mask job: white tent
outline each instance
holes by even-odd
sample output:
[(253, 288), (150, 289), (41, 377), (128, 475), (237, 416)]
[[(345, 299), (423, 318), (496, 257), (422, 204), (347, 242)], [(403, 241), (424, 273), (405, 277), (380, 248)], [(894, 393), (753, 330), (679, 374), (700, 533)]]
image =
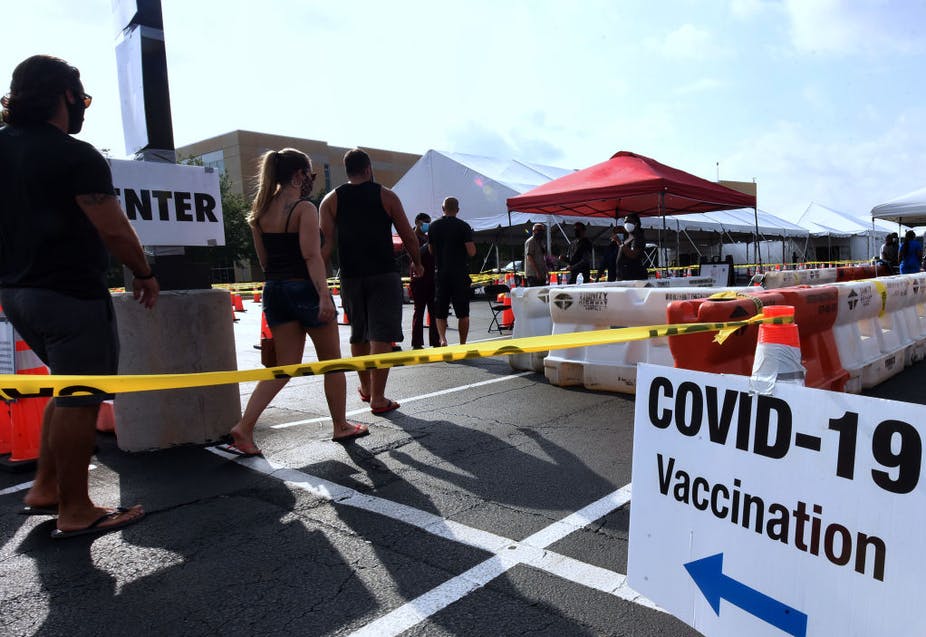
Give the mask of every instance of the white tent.
[(875, 206), (870, 212), (873, 219), (897, 222), (912, 226), (921, 226), (926, 225), (926, 187)]
[(866, 260), (878, 254), (879, 248), (886, 235), (896, 230), (890, 222), (875, 220), (870, 223), (866, 220), (845, 212), (838, 211), (812, 201), (809, 206), (798, 220), (797, 224), (808, 229), (812, 237), (826, 240), (830, 253), (834, 247), (840, 252), (840, 258), (847, 258), (853, 260)]
[[(392, 188), (398, 194), (411, 223), (419, 212), (425, 212), (434, 217), (440, 216), (442, 200), (449, 196), (457, 197), (460, 204), (459, 217), (469, 223), (475, 231), (509, 225), (506, 200), (542, 184), (569, 173), (573, 170), (525, 162), (433, 150), (428, 150)], [(512, 218), (511, 224), (523, 222)]]

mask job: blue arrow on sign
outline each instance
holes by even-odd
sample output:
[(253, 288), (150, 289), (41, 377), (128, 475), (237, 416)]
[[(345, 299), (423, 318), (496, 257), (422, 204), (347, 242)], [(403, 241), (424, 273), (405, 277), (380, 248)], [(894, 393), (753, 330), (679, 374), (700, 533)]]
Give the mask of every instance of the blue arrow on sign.
[(718, 617), (720, 613), (720, 602), (721, 598), (794, 637), (806, 637), (807, 625), (807, 615), (768, 596), (722, 573), (723, 553), (713, 555), (684, 564), (684, 566)]

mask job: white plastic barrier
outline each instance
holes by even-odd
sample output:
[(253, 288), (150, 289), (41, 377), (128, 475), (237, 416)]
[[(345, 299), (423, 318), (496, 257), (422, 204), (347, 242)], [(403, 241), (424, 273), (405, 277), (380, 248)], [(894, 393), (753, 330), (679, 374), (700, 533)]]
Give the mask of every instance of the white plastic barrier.
[(902, 365), (910, 365), (914, 360), (914, 351), (917, 340), (911, 332), (910, 322), (907, 317), (913, 304), (912, 289), (913, 278), (909, 275), (898, 275), (880, 278), (873, 280), (882, 292), (883, 308), (878, 320), (883, 353), (897, 353)]
[[(917, 335), (918, 344), (917, 349), (926, 350), (926, 271), (910, 275), (912, 282), (912, 288), (911, 311), (909, 317), (911, 324), (911, 332)], [(926, 351), (922, 352), (926, 355)]]
[[(625, 288), (710, 287), (714, 281), (709, 277), (670, 277), (643, 281), (629, 281), (590, 283), (581, 285), (551, 286), (511, 289), (511, 305), (515, 317), (512, 338), (549, 335), (553, 332), (553, 324), (549, 307), (549, 294), (551, 290), (564, 290), (610, 288)], [(544, 374), (544, 361), (547, 351), (509, 355), (509, 365), (516, 370), (530, 370)]]
[(818, 285), (836, 283), (838, 274), (836, 268), (818, 268), (814, 269), (770, 271), (753, 278), (753, 280), (759, 282), (766, 289), (775, 289), (799, 285)]
[[(622, 288), (610, 287), (591, 289), (577, 288), (555, 288), (550, 290), (549, 301), (554, 334), (643, 325), (666, 324), (666, 309), (669, 301), (705, 298), (715, 293), (743, 288)], [(670, 366), (675, 365), (666, 337), (638, 341), (550, 351), (544, 362), (544, 373), (550, 383), (561, 386), (581, 385), (589, 389), (630, 393), (635, 392), (637, 362), (647, 362)]]
[(874, 386), (903, 371), (904, 367), (904, 357), (902, 352), (891, 348), (883, 336), (879, 318), (883, 310), (881, 287), (872, 279), (834, 284), (839, 293), (837, 315), (833, 328), (833, 332), (842, 367), (850, 374), (844, 390), (851, 393), (857, 393)]
[[(607, 286), (642, 288), (647, 286), (648, 281), (627, 281), (625, 282), (599, 283), (563, 286), (551, 286), (524, 288), (514, 288), (511, 292), (511, 304), (515, 319), (511, 338), (549, 335), (554, 331), (549, 305), (549, 294), (551, 290), (594, 289)], [(530, 370), (540, 373), (544, 372), (543, 360), (548, 352), (534, 352), (508, 356), (510, 366), (516, 370)]]

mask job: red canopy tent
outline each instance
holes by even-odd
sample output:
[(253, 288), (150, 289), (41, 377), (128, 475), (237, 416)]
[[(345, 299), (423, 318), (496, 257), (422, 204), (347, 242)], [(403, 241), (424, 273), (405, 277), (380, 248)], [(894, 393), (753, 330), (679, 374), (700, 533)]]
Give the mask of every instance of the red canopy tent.
[[(674, 215), (744, 208), (756, 208), (756, 197), (723, 186), (660, 163), (650, 158), (621, 150), (606, 161), (550, 181), (518, 196), (507, 199), (507, 210), (527, 213), (591, 217), (619, 218), (629, 213), (635, 213), (641, 216)], [(756, 235), (758, 238), (758, 220), (756, 212)]]
[(621, 150), (609, 160), (553, 180), (506, 201), (509, 211), (533, 213), (616, 218), (632, 212), (641, 216), (672, 215), (751, 207), (756, 208), (756, 198), (662, 164), (650, 158)]

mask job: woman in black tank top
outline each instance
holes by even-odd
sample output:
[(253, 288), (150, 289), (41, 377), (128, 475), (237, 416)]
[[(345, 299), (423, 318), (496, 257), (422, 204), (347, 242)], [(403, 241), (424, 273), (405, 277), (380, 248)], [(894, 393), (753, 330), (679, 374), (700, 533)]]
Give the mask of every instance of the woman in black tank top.
[[(327, 287), (326, 268), (322, 257), (318, 213), (316, 207), (307, 198), (315, 181), (309, 157), (296, 149), (266, 152), (262, 157), (258, 190), (248, 219), (259, 260), (266, 278), (263, 294), (263, 310), (273, 337), (278, 365), (301, 364), (307, 335), (311, 338), (320, 361), (341, 358), (340, 341), (333, 300)], [(252, 437), (256, 422), (269, 403), (286, 384), (288, 379), (259, 382), (249, 400), (242, 418), (230, 431), (232, 442), (224, 448), (230, 452), (247, 456), (261, 454)], [(346, 384), (344, 372), (332, 372), (324, 376), (325, 393), (333, 424), (333, 441), (344, 441), (367, 435), (366, 425), (349, 423), (345, 418)]]

